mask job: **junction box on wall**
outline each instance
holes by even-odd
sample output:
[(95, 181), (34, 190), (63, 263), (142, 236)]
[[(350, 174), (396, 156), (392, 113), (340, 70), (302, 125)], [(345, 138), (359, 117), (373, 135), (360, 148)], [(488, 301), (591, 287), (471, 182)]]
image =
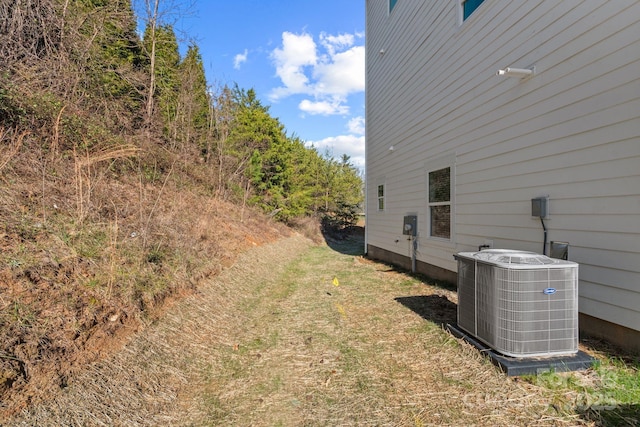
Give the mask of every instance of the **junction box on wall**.
[(542, 252), (545, 256), (547, 253), (546, 247), (547, 245), (547, 229), (543, 219), (548, 219), (549, 213), (549, 196), (543, 196), (531, 199), (531, 213), (532, 217), (536, 217), (540, 218), (544, 233), (543, 246), (543, 250)]
[(534, 217), (538, 217), (544, 219), (548, 219), (549, 211), (549, 196), (541, 196), (543, 197), (538, 197), (531, 199), (531, 215)]

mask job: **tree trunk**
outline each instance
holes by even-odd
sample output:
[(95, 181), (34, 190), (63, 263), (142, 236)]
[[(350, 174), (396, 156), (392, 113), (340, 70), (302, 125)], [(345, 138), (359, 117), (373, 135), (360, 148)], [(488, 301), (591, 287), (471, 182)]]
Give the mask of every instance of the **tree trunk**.
[(159, 0), (155, 0), (153, 3), (153, 9), (152, 11), (150, 0), (147, 0), (147, 10), (149, 22), (151, 42), (150, 63), (150, 75), (147, 104), (147, 119), (150, 124), (152, 118), (154, 105), (155, 82), (156, 42), (156, 38), (155, 34), (156, 30), (158, 16)]

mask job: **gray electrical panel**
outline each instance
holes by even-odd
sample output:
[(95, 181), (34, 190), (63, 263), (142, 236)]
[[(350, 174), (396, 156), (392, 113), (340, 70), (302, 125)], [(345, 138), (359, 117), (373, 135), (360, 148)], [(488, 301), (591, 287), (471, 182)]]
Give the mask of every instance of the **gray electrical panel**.
[(548, 217), (549, 210), (548, 206), (549, 204), (548, 202), (549, 198), (545, 196), (546, 197), (539, 197), (531, 199), (531, 215), (534, 217), (539, 217), (545, 219)]
[(417, 234), (417, 215), (406, 215), (408, 216), (404, 216), (403, 227), (403, 234), (405, 235), (416, 236)]

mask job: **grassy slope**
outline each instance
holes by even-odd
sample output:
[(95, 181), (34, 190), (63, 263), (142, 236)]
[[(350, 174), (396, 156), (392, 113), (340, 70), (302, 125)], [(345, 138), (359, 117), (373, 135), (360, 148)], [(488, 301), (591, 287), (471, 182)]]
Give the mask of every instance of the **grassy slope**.
[(251, 247), (288, 235), (291, 231), (255, 212), (216, 198), (208, 183), (215, 180), (208, 165), (199, 163), (196, 153), (170, 151), (157, 142), (133, 137), (123, 147), (139, 147), (123, 157), (119, 147), (96, 147), (78, 152), (56, 153), (49, 144), (28, 133), (18, 134), (0, 129), (0, 420), (65, 387), (86, 365), (100, 360), (121, 347), (131, 334), (158, 318), (172, 301), (196, 291), (200, 283), (233, 263), (238, 254)]

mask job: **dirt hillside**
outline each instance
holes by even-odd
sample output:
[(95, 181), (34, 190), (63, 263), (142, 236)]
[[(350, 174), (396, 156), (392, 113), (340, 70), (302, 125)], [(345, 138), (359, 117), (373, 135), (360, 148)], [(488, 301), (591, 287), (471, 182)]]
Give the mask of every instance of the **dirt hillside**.
[(61, 162), (45, 164), (47, 181), (33, 165), (39, 165), (41, 152), (22, 151), (0, 177), (0, 332), (0, 421), (66, 387), (87, 364), (98, 362), (122, 347), (123, 342), (156, 320), (176, 301), (197, 291), (200, 285), (234, 263), (238, 255), (248, 249), (285, 237), (291, 233), (290, 229), (249, 208), (245, 209), (205, 193), (195, 186), (186, 187), (170, 180), (159, 185), (147, 185), (125, 177), (118, 182), (101, 177), (91, 184), (90, 199), (83, 205), (90, 213), (78, 215), (78, 199), (73, 196), (73, 168)]

